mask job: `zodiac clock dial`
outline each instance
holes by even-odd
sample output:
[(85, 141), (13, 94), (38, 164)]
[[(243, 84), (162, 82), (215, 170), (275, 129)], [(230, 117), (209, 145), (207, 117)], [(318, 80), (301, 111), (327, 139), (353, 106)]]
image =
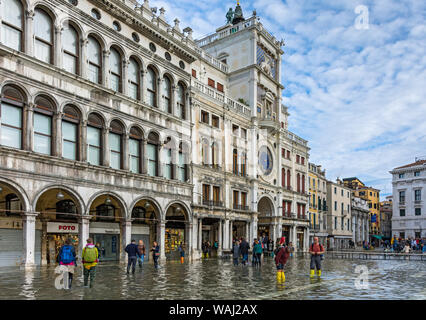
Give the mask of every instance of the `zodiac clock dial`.
[(263, 174), (266, 176), (270, 174), (272, 172), (273, 164), (273, 159), (272, 154), (269, 149), (265, 146), (260, 148), (259, 153), (259, 165)]

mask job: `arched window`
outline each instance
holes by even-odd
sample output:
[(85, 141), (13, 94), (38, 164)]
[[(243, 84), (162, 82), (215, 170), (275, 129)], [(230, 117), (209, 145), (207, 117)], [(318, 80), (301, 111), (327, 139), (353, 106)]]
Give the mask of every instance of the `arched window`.
[(22, 149), (23, 135), (23, 117), (24, 97), (22, 93), (13, 87), (5, 86), (2, 91), (0, 110), (0, 144), (5, 146)]
[(243, 153), (241, 156), (241, 174), (242, 176), (246, 176), (247, 169), (246, 166), (247, 158), (246, 153)]
[(79, 137), (80, 113), (75, 107), (69, 106), (64, 107), (64, 115), (62, 121), (62, 154), (64, 158), (72, 160), (80, 160), (79, 149)]
[(164, 104), (164, 108), (166, 112), (171, 113), (172, 113), (171, 90), (171, 82), (168, 76), (164, 76), (163, 83)]
[(173, 151), (173, 144), (170, 138), (168, 138), (168, 142), (165, 145), (163, 149), (164, 169), (164, 177), (167, 179), (173, 179), (174, 174), (173, 169), (173, 163), (172, 159)]
[(148, 170), (148, 174), (151, 176), (158, 176), (158, 151), (159, 139), (158, 135), (154, 133), (150, 133), (148, 137), (147, 146), (147, 150)]
[(238, 174), (238, 154), (237, 149), (234, 149), (233, 152), (233, 172), (234, 174)]
[(103, 122), (100, 116), (94, 114), (90, 114), (88, 118), (87, 131), (87, 143), (88, 147), (87, 156), (88, 162), (93, 165), (102, 165), (102, 147), (103, 149), (102, 140), (102, 134)]
[(19, 210), (20, 211), (22, 211), (22, 204), (20, 200), (16, 194), (7, 194), (5, 198), (5, 205), (6, 213), (5, 211), (6, 216), (20, 216)]
[(154, 70), (150, 67), (148, 67), (147, 72), (147, 102), (150, 106), (155, 107), (157, 107), (157, 101), (156, 97), (157, 93), (156, 76), (156, 74)]
[(128, 73), (129, 81), (129, 95), (132, 99), (139, 100), (140, 100), (140, 68), (138, 63), (134, 58), (130, 58), (129, 63)]
[(77, 30), (73, 26), (69, 24), (65, 26), (62, 39), (63, 49), (63, 68), (67, 71), (71, 73), (78, 74), (79, 60), (79, 36)]
[(136, 219), (131, 223), (140, 224), (148, 224), (148, 222), (151, 218), (152, 214), (147, 213), (145, 208), (140, 206), (136, 206), (132, 211), (132, 219)]
[(208, 150), (209, 148), (209, 144), (207, 139), (203, 139), (202, 142), (202, 163), (203, 165), (207, 165), (210, 164), (209, 158), (209, 154)]
[[(56, 203), (56, 214), (57, 212), (56, 219), (59, 220), (75, 220), (77, 217), (77, 210), (75, 205), (73, 201), (71, 200), (63, 200)], [(64, 213), (62, 214), (59, 213)]]
[(1, 35), (2, 43), (11, 48), (18, 51), (23, 51), (23, 47), (22, 45), (23, 41), (24, 21), (24, 11), (22, 3), (18, 0), (1, 0), (1, 16), (2, 20), (1, 25), (2, 33)]
[(54, 107), (52, 102), (48, 99), (43, 97), (38, 97), (35, 101), (36, 107), (34, 110), (34, 120), (33, 124), (34, 132), (34, 151), (43, 154), (52, 155), (52, 147), (53, 143), (52, 134), (52, 120)]
[(110, 167), (118, 170), (123, 168), (123, 161), (122, 156), (123, 150), (122, 146), (123, 134), (123, 126), (117, 121), (115, 120), (111, 122), (109, 136), (110, 158)]
[(121, 86), (122, 80), (121, 82), (122, 77), (121, 56), (119, 52), (114, 48), (111, 48), (110, 52), (111, 52), (109, 60), (110, 66), (110, 88), (115, 91), (118, 92), (122, 92), (122, 84)]
[(188, 157), (188, 151), (185, 144), (184, 146), (181, 142), (179, 146), (178, 165), (178, 180), (182, 181), (183, 182), (187, 181), (188, 177), (187, 169)]
[(34, 18), (34, 29), (35, 39), (34, 50), (34, 54), (36, 58), (43, 61), (47, 63), (53, 63), (53, 23), (51, 18), (44, 10), (36, 8)]
[(219, 161), (218, 146), (216, 142), (215, 141), (212, 145), (211, 150), (212, 148), (212, 164), (214, 168), (217, 168), (219, 165)]
[(110, 222), (114, 220), (115, 218), (115, 212), (116, 208), (112, 205), (100, 204), (102, 205), (97, 206), (96, 209), (96, 220), (99, 221), (103, 221)]
[(177, 113), (179, 117), (183, 120), (187, 119), (186, 118), (186, 113), (185, 107), (186, 109), (185, 98), (186, 92), (185, 88), (182, 83), (178, 83), (177, 94), (177, 109), (178, 107)]
[(130, 167), (130, 171), (137, 174), (142, 173), (142, 142), (143, 136), (142, 132), (138, 128), (134, 127), (130, 129), (129, 142), (129, 147)]
[(89, 80), (95, 83), (102, 84), (102, 75), (101, 71), (102, 65), (102, 56), (101, 47), (98, 41), (94, 37), (90, 36), (88, 38), (88, 47), (87, 51), (88, 57), (88, 76)]

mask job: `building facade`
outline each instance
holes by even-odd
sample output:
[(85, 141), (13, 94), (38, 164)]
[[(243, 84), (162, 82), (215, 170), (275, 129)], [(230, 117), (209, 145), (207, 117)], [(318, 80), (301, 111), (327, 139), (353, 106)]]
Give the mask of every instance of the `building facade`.
[(381, 228), (380, 223), (381, 219), (380, 214), (380, 190), (371, 187), (367, 187), (362, 181), (355, 177), (343, 179), (344, 184), (353, 190), (353, 196), (360, 197), (368, 201), (370, 212), (370, 220), (371, 218), (370, 227), (370, 235), (376, 239), (375, 236), (381, 237), (380, 232)]
[(369, 242), (370, 219), (369, 212), (369, 208), (368, 201), (362, 198), (353, 196), (352, 195), (351, 216), (352, 220), (351, 225), (352, 237), (352, 241), (358, 246), (362, 246), (363, 242), (365, 241)]
[(327, 226), (328, 232), (327, 249), (336, 250), (349, 248), (349, 242), (352, 238), (351, 223), (351, 212), (352, 200), (351, 189), (345, 186), (341, 180), (337, 179), (336, 182), (328, 181), (327, 184), (327, 202), (328, 206), (327, 217)]
[(391, 196), (387, 196), (385, 201), (380, 202), (381, 221), (380, 226), (381, 224), (381, 234), (383, 235), (383, 239), (385, 240), (389, 240), (390, 242), (392, 235), (392, 223), (393, 201), (393, 197)]
[(392, 231), (392, 235), (403, 238), (417, 238), (426, 237), (426, 205), (423, 199), (426, 186), (426, 160), (422, 159), (416, 159), (415, 163), (408, 164), (394, 169), (390, 172), (392, 175), (393, 197)]
[(320, 165), (316, 165), (312, 163), (309, 163), (309, 188), (310, 198), (309, 202), (310, 224), (311, 224), (310, 231), (310, 243), (313, 243), (313, 237), (318, 237), (321, 243), (326, 244), (328, 235), (327, 228), (327, 187), (326, 172)]
[(140, 6), (135, 1), (55, 0), (1, 0), (0, 74), (1, 96), (0, 152), (0, 265), (33, 265), (54, 262), (59, 248), (65, 238), (71, 237), (80, 253), (89, 235), (100, 246), (101, 260), (125, 261), (124, 247), (131, 239), (142, 240), (149, 246), (155, 240), (161, 245), (161, 259), (177, 258), (177, 246), (183, 241), (191, 258), (199, 258), (202, 240), (219, 241), (218, 253), (231, 248), (232, 238), (243, 236), (251, 240), (265, 232), (273, 239), (285, 234), (301, 251), (308, 247), (307, 184), (309, 150), (307, 142), (288, 131), (288, 111), (281, 103), (281, 43), (269, 34), (255, 16), (245, 20), (238, 5), (233, 22), (218, 30), (216, 37), (193, 41), (191, 28), (181, 29), (177, 18), (172, 26), (167, 23), (164, 8), (158, 16), (147, 0)]

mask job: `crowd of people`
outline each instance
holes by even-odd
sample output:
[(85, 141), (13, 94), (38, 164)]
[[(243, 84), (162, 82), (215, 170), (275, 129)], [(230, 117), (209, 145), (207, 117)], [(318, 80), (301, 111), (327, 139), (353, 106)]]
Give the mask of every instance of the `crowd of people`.
[(398, 239), (395, 235), (391, 240), (384, 243), (385, 250), (387, 251), (399, 253), (421, 253), (426, 254), (426, 238), (410, 238), (404, 239), (400, 237)]
[[(232, 252), (233, 262), (235, 266), (239, 266), (240, 260), (243, 267), (249, 265), (249, 252), (252, 247), (252, 253), (251, 262), (252, 266), (260, 268), (262, 264), (262, 257), (268, 256), (273, 257), (277, 271), (277, 282), (282, 284), (285, 280), (284, 268), (289, 258), (293, 256), (294, 250), (292, 242), (286, 243), (285, 237), (278, 238), (275, 243), (263, 235), (258, 239), (254, 239), (252, 246), (243, 238), (233, 240)], [(96, 246), (91, 238), (89, 238), (81, 256), (83, 265), (84, 287), (93, 287), (100, 255), (99, 246)], [(71, 289), (73, 277), (77, 266), (76, 250), (72, 244), (71, 239), (67, 239), (65, 243), (60, 250), (57, 259), (58, 265), (67, 267), (68, 275), (68, 288)], [(125, 251), (128, 255), (127, 274), (131, 272), (135, 273), (137, 263), (142, 269), (147, 252), (147, 248), (141, 239), (137, 245), (135, 240), (126, 246)], [(319, 242), (316, 236), (309, 249), (311, 255), (310, 272), (312, 278), (315, 274), (315, 268), (317, 271), (317, 276), (321, 277), (321, 263), (325, 249)], [(210, 255), (211, 249), (218, 250), (218, 244), (216, 240), (212, 247), (208, 241), (202, 244), (203, 259), (207, 259)], [(160, 256), (160, 246), (154, 241), (151, 250), (152, 256), (155, 268), (158, 269), (158, 260)], [(185, 251), (185, 245), (181, 242), (178, 249), (182, 263), (184, 263)], [(399, 243), (397, 239), (394, 243)]]

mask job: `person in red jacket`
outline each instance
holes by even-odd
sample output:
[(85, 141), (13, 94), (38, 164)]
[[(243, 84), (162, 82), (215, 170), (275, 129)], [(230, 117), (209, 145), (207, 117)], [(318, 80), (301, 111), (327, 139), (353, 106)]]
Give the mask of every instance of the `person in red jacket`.
[(289, 249), (285, 245), (285, 239), (286, 238), (282, 237), (279, 243), (279, 247), (276, 249), (275, 254), (275, 260), (277, 271), (277, 282), (280, 283), (286, 282), (285, 281), (284, 267), (289, 257), (290, 253)]

